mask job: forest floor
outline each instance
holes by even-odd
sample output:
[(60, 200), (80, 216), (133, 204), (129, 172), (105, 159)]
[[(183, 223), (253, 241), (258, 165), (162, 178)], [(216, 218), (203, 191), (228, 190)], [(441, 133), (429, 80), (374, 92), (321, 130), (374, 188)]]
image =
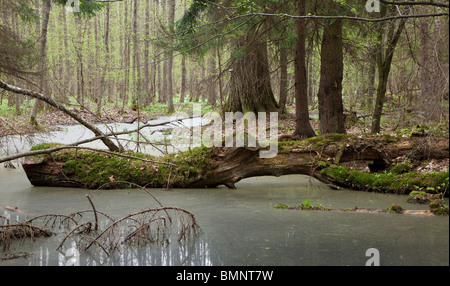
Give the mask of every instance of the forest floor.
[[(45, 131), (46, 132), (57, 130), (57, 125), (70, 125), (79, 124), (75, 120), (63, 112), (53, 108), (39, 112), (36, 120), (41, 126), (37, 128), (29, 124), (29, 114), (17, 115), (8, 118), (0, 116), (0, 136), (17, 135), (27, 135)], [(125, 113), (121, 113), (119, 109), (110, 109), (104, 110), (103, 114), (99, 117), (95, 113), (91, 113), (87, 111), (75, 109), (74, 112), (89, 122), (96, 124), (99, 123), (130, 123), (137, 119), (138, 115), (138, 111), (128, 111)], [(156, 117), (147, 112), (141, 111), (140, 113), (141, 121), (145, 122)]]
[[(50, 132), (56, 130), (58, 125), (70, 125), (79, 124), (75, 120), (63, 112), (54, 108), (50, 107), (39, 112), (36, 119), (40, 126), (36, 127), (30, 125), (29, 118), (30, 114), (27, 113), (19, 115), (13, 114), (0, 115), (0, 137), (12, 135), (27, 135), (42, 132)], [(146, 122), (153, 119), (168, 116), (164, 109), (157, 108), (149, 110), (141, 110), (140, 112), (129, 110), (122, 112), (117, 108), (108, 108), (103, 110), (102, 114), (99, 118), (94, 112), (90, 112), (83, 109), (73, 109), (72, 111), (88, 121), (95, 124), (108, 123), (133, 123), (139, 116), (141, 122)], [(287, 106), (288, 114), (284, 115), (279, 122), (279, 129), (281, 134), (292, 134), (295, 129), (295, 106)], [(366, 128), (361, 125), (354, 124), (348, 126), (348, 134), (359, 134), (367, 132)], [(186, 105), (175, 105), (177, 112), (181, 111), (190, 113)], [(314, 130), (319, 130), (319, 121), (316, 119), (312, 119), (311, 123)], [(383, 132), (388, 131), (388, 128), (384, 128)]]

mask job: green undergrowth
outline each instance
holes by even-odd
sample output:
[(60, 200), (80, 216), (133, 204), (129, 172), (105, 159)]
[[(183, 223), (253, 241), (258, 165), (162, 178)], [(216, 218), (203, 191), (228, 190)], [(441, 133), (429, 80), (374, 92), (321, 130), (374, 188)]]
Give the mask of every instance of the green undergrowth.
[(330, 145), (338, 146), (345, 146), (346, 144), (350, 144), (354, 141), (363, 139), (370, 140), (375, 140), (379, 142), (389, 143), (397, 141), (402, 138), (389, 135), (377, 135), (365, 134), (358, 136), (351, 135), (345, 134), (328, 134), (324, 135), (318, 136), (299, 141), (294, 140), (290, 141), (279, 142), (279, 153), (287, 153), (293, 150), (298, 149), (311, 149), (319, 151)]
[(331, 144), (337, 144), (351, 137), (350, 135), (340, 134), (328, 134), (325, 135), (314, 137), (301, 141), (289, 141), (279, 142), (279, 153), (287, 153), (294, 149), (302, 149), (306, 148), (311, 149), (322, 149)]
[(379, 173), (366, 173), (339, 166), (334, 166), (332, 167), (324, 168), (321, 172), (322, 174), (327, 176), (340, 185), (354, 189), (370, 191), (374, 191), (399, 194), (407, 194), (413, 191), (425, 191), (428, 193), (448, 193), (449, 189), (449, 171), (425, 173), (415, 172), (411, 171), (401, 174), (389, 172)]
[(32, 151), (36, 151), (49, 149), (61, 146), (63, 146), (63, 144), (57, 143), (41, 143), (34, 146), (29, 150)]
[[(122, 154), (149, 160), (174, 164), (177, 167), (168, 165), (145, 161), (85, 150), (64, 150), (53, 153), (53, 158), (57, 161), (64, 162), (61, 168), (65, 175), (75, 181), (80, 183), (87, 188), (92, 189), (98, 188), (110, 182), (115, 182), (122, 188), (126, 183), (117, 183), (119, 182), (129, 182), (143, 186), (154, 187), (164, 187), (169, 182), (171, 186), (184, 187), (200, 179), (205, 176), (209, 168), (211, 152), (215, 150), (204, 148), (196, 148), (189, 151), (172, 154), (161, 157), (156, 157), (140, 153), (136, 153), (130, 152)], [(110, 184), (104, 188), (111, 188), (118, 185)]]

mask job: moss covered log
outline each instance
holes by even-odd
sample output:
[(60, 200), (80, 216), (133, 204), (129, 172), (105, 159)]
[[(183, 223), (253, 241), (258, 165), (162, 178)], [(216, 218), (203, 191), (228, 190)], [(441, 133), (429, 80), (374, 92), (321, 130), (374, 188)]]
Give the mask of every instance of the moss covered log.
[[(274, 158), (264, 159), (259, 157), (260, 151), (256, 148), (199, 148), (162, 157), (155, 157), (137, 153), (105, 154), (88, 150), (78, 150), (66, 149), (27, 158), (23, 165), (25, 171), (31, 183), (37, 186), (57, 186), (95, 189), (103, 186), (107, 188), (125, 188), (129, 186), (126, 182), (149, 187), (197, 188), (212, 187), (223, 185), (233, 188), (235, 183), (246, 178), (258, 176), (279, 176), (291, 174), (309, 175), (331, 186), (341, 186), (352, 189), (398, 193), (408, 193), (418, 189), (430, 192), (444, 192), (448, 190), (449, 171), (424, 174), (412, 172), (407, 170), (390, 172), (393, 160), (399, 157), (407, 157), (414, 161), (449, 158), (449, 139), (443, 137), (421, 138), (397, 138), (386, 136), (355, 136), (332, 134), (301, 141), (280, 142), (278, 155)], [(342, 163), (362, 161), (383, 169), (370, 173), (345, 168)], [(53, 148), (55, 144), (41, 144), (33, 150)]]

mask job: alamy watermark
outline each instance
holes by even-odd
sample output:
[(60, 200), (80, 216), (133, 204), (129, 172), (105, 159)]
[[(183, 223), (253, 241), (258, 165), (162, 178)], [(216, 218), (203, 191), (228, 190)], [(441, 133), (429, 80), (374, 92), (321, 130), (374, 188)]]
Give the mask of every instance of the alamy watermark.
[(380, 0), (367, 0), (366, 4), (366, 8), (367, 12), (371, 13), (375, 13), (373, 12), (379, 13), (381, 11), (380, 6)]
[[(186, 127), (174, 128), (173, 136), (168, 140), (170, 144), (179, 150), (204, 146), (208, 148), (215, 147), (237, 147), (258, 148), (259, 152), (260, 158), (272, 158), (278, 156), (278, 137), (279, 133), (278, 122), (279, 115), (278, 112), (271, 112), (268, 119), (266, 112), (252, 113), (254, 112), (248, 112), (244, 114), (241, 112), (226, 112), (223, 117), (217, 112), (210, 112), (202, 115), (202, 108), (200, 104), (194, 104), (192, 120), (197, 120), (201, 119), (201, 122), (212, 123), (207, 126), (200, 124), (190, 124), (193, 132), (186, 132)], [(176, 119), (190, 118), (185, 112), (177, 114)]]
[[(379, 13), (380, 11), (380, 0), (367, 0), (366, 4), (366, 8), (367, 12), (371, 13), (375, 12)], [(65, 7), (67, 12), (76, 12), (76, 13), (80, 12), (80, 0), (68, 0), (66, 3)]]
[(65, 6), (66, 12), (71, 13), (79, 13), (80, 11), (80, 0), (68, 0)]
[(367, 266), (380, 266), (380, 253), (378, 249), (374, 248), (368, 248), (366, 252), (366, 257), (371, 257), (367, 260), (366, 265)]
[(80, 266), (80, 254), (77, 248), (73, 247), (71, 248), (69, 248), (65, 253), (65, 257), (68, 258), (64, 265), (67, 266)]

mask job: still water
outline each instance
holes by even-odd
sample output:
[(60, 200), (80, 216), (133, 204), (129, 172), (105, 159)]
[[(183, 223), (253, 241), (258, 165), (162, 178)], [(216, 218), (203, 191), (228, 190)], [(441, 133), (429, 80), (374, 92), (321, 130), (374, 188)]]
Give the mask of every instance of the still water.
[[(223, 266), (341, 266), (349, 265), (364, 266), (370, 257), (366, 257), (366, 251), (370, 248), (376, 248), (380, 255), (380, 264), (388, 266), (407, 265), (449, 265), (449, 217), (402, 215), (397, 214), (283, 210), (273, 208), (275, 204), (299, 205), (304, 198), (331, 208), (372, 208), (385, 209), (396, 203), (407, 209), (427, 209), (427, 206), (408, 204), (405, 196), (359, 192), (344, 190), (336, 191), (309, 177), (292, 175), (278, 178), (266, 177), (246, 179), (237, 184), (237, 191), (224, 188), (171, 190), (150, 189), (151, 193), (164, 205), (186, 209), (194, 214), (201, 229), (201, 234), (181, 245), (175, 241), (166, 246), (152, 245), (147, 247), (124, 249), (108, 257), (101, 250), (80, 251), (79, 265), (132, 265)], [(90, 209), (86, 194), (90, 195), (97, 209), (116, 219), (148, 207), (157, 207), (155, 201), (146, 193), (140, 190), (106, 190), (99, 192), (81, 189), (38, 187), (31, 186), (22, 168), (7, 169), (0, 165), (0, 214), (14, 220), (24, 220), (38, 215), (51, 213), (64, 214)], [(47, 238), (39, 238), (33, 242), (29, 240), (14, 244), (8, 253), (29, 252), (31, 256), (0, 262), (0, 266), (13, 265), (66, 265), (70, 257), (63, 251), (56, 251), (66, 232), (55, 229), (57, 235)], [(91, 134), (80, 134), (71, 129), (52, 133), (50, 142), (69, 143)], [(14, 144), (14, 148), (27, 150), (27, 141), (16, 139), (12, 142), (9, 136), (7, 143)], [(4, 210), (3, 206), (18, 207), (24, 213), (19, 215)], [(0, 258), (6, 254), (0, 248)], [(130, 130), (134, 126), (124, 126)]]
[[(142, 265), (249, 266), (356, 265), (364, 266), (368, 259), (365, 255), (368, 248), (379, 249), (381, 265), (449, 265), (449, 217), (435, 217), (388, 214), (371, 214), (336, 212), (281, 210), (272, 208), (276, 204), (283, 203), (297, 206), (305, 197), (336, 208), (357, 206), (361, 208), (387, 208), (394, 202), (410, 209), (419, 209), (424, 207), (407, 204), (406, 197), (389, 195), (330, 190), (325, 186), (304, 176), (287, 176), (279, 178), (264, 177), (245, 180), (237, 184), (238, 190), (224, 189), (150, 190), (163, 205), (180, 207), (193, 212), (203, 232), (187, 244), (181, 245), (175, 242), (167, 246), (152, 246), (136, 249), (127, 249), (109, 257), (100, 252), (80, 252), (80, 265)], [(23, 219), (41, 214), (53, 213), (66, 214), (91, 208), (85, 196), (89, 192), (97, 209), (117, 219), (127, 214), (149, 207), (155, 207), (155, 203), (148, 194), (138, 190), (111, 190), (94, 193), (88, 190), (32, 187), (21, 169), (9, 170), (0, 167), (0, 205), (18, 206), (23, 212), (17, 219)], [(33, 242), (28, 240), (21, 244), (17, 244), (8, 252), (15, 253), (24, 251), (31, 253), (29, 257), (0, 262), (0, 265), (66, 265), (68, 258), (56, 249), (64, 236), (62, 232), (49, 238), (40, 238)]]

